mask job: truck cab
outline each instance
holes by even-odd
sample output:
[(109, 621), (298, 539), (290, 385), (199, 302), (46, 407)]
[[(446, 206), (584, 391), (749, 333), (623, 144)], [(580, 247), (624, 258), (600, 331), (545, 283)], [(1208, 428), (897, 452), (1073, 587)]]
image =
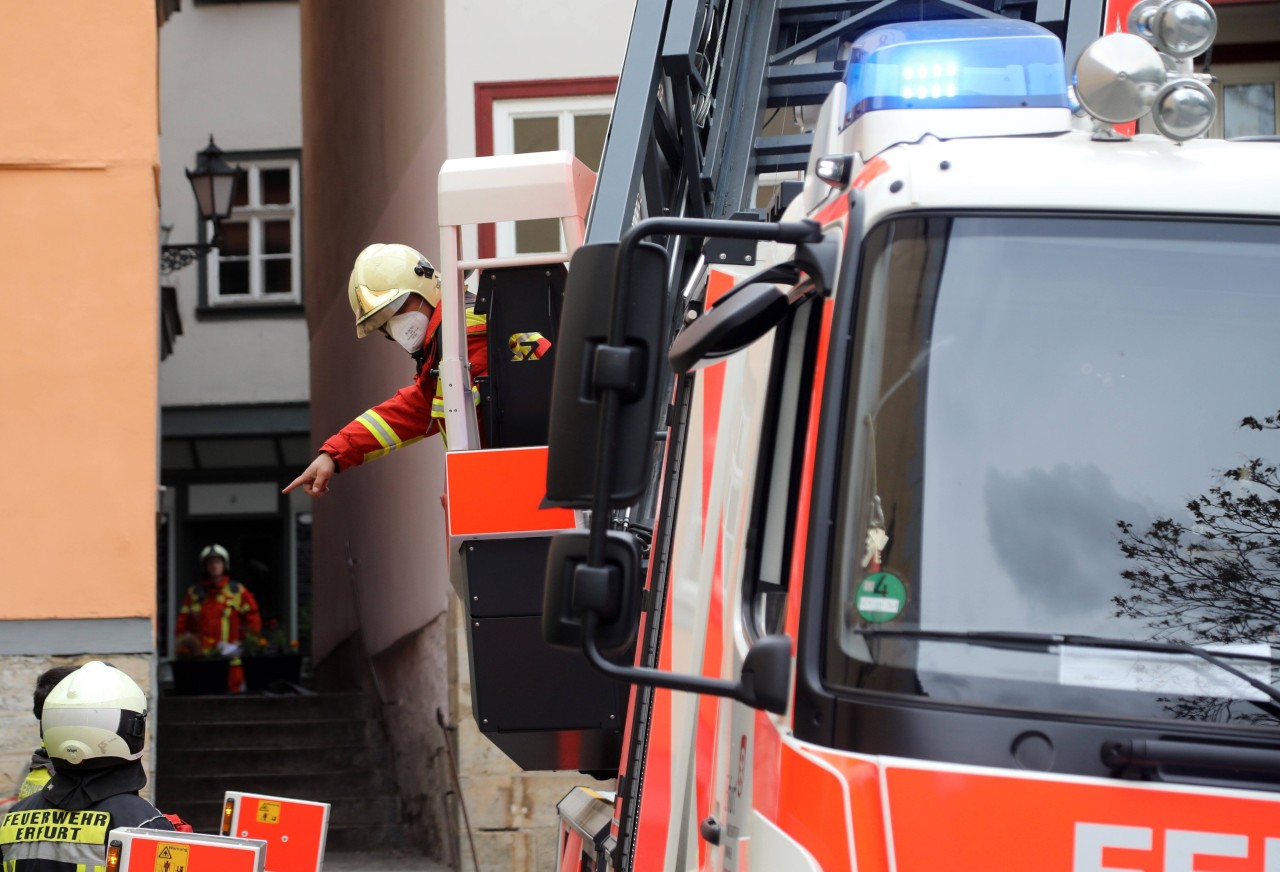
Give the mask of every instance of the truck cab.
[[(620, 795), (564, 803), (562, 853), (601, 869), (1115, 869), (1280, 868), (1280, 692), (1273, 684), (1280, 504), (1275, 324), (1280, 323), (1280, 144), (1199, 140), (1206, 90), (1182, 57), (1205, 4), (1165, 0), (1134, 12), (1150, 53), (1121, 33), (1085, 51), (1070, 89), (1055, 37), (1023, 22), (931, 22), (875, 28), (854, 42), (846, 73), (819, 114), (805, 183), (776, 222), (655, 219), (635, 225), (613, 249), (575, 255), (564, 305), (589, 323), (562, 335), (553, 400), (548, 496), (591, 511), (593, 530), (552, 544), (542, 625), (548, 640), (582, 647), (596, 667), (651, 691), (632, 711)], [(620, 442), (623, 424), (678, 435), (682, 451), (667, 450), (655, 541), (671, 537), (668, 575), (640, 577), (613, 516), (635, 496), (610, 485), (643, 458)], [(754, 239), (741, 263), (705, 254), (698, 276), (668, 308), (640, 262), (646, 238)], [(678, 375), (669, 397), (645, 373), (657, 346)], [(593, 476), (557, 470), (557, 459), (591, 447)], [(600, 639), (627, 641), (642, 633), (633, 663), (609, 658)], [(602, 804), (615, 812), (607, 831), (574, 828)], [(1119, 134), (1112, 125), (1145, 119), (1157, 133)], [(584, 301), (612, 279), (612, 307)], [(559, 430), (573, 413), (592, 427)]]

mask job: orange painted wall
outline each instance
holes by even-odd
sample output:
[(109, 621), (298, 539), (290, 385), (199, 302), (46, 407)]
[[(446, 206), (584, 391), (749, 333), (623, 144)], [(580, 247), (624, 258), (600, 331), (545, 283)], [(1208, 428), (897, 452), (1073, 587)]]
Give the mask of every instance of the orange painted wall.
[(38, 3), (5, 3), (0, 14), (0, 200), (0, 298), (6, 305), (0, 350), (0, 429), (7, 441), (0, 463), (0, 528), (0, 619), (139, 617), (154, 614), (158, 346), (157, 31), (155, 0), (42, 0)]

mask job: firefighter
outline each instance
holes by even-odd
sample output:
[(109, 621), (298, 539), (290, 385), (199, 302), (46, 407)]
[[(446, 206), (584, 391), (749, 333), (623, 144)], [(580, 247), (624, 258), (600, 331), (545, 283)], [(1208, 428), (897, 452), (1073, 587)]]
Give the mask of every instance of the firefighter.
[[(357, 256), (348, 286), (349, 301), (355, 316), (357, 339), (379, 332), (402, 347), (416, 362), (415, 381), (387, 400), (363, 413), (326, 441), (309, 467), (283, 490), (286, 494), (300, 486), (312, 498), (324, 495), (333, 474), (380, 457), (438, 432), (445, 437), (442, 389), (437, 373), (441, 351), (439, 334), (441, 279), (429, 261), (417, 250), (401, 244), (373, 244)], [(486, 318), (468, 305), (466, 314), (468, 355), (473, 379), (487, 376)]]
[(201, 551), (200, 561), (205, 573), (200, 582), (188, 588), (178, 614), (175, 630), (176, 637), (194, 636), (201, 653), (218, 653), (231, 657), (227, 688), (231, 692), (242, 692), (244, 683), (243, 668), (239, 658), (241, 642), (246, 632), (257, 634), (262, 630), (261, 616), (254, 596), (243, 584), (233, 581), (228, 574), (230, 562), (228, 551), (219, 544), (210, 544)]
[(135, 682), (118, 669), (94, 660), (72, 671), (49, 692), (41, 713), (41, 733), (55, 771), (45, 788), (16, 803), (0, 821), (0, 856), (5, 872), (72, 872), (105, 868), (107, 835), (115, 827), (136, 827), (172, 831), (175, 827), (151, 804), (137, 795), (147, 781), (142, 765), (147, 706), (144, 694)]
[[(29, 770), (19, 789), (18, 798), (22, 799), (42, 789), (51, 778), (53, 766), (43, 741), (39, 749), (33, 752)], [(64, 665), (48, 669), (38, 676), (33, 695), (33, 713), (37, 722), (40, 721), (46, 699), (55, 686), (64, 678), (80, 667), (76, 665)]]

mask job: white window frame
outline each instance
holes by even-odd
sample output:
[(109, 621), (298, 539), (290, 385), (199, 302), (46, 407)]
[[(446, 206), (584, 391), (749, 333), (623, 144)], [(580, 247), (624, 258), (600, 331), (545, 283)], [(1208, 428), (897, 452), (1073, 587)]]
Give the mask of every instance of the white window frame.
[(1250, 84), (1269, 84), (1273, 85), (1276, 104), (1276, 133), (1280, 134), (1280, 63), (1251, 63), (1247, 64), (1214, 65), (1213, 70), (1214, 80), (1213, 90), (1218, 102), (1218, 111), (1207, 135), (1212, 138), (1223, 138), (1225, 134), (1225, 103), (1224, 86)]
[[(548, 118), (554, 117), (558, 120), (557, 135), (558, 149), (576, 153), (574, 137), (574, 121), (576, 117), (597, 115), (610, 116), (614, 103), (614, 95), (609, 94), (554, 97), (516, 98), (495, 100), (493, 104), (493, 149), (495, 155), (510, 155), (515, 153), (514, 134), (514, 122), (519, 119)], [(495, 246), (497, 256), (506, 257), (516, 254), (515, 222), (497, 222), (495, 226)], [(565, 242), (561, 231), (560, 247), (564, 250)]]
[[(235, 165), (246, 171), (249, 189), (246, 205), (235, 207), (223, 224), (247, 224), (249, 229), (249, 294), (220, 294), (219, 279), (223, 258), (221, 252), (211, 258), (208, 273), (208, 302), (211, 307), (225, 307), (301, 303), (300, 211), (298, 207), (300, 194), (300, 161), (296, 158), (278, 158), (248, 160), (232, 158)], [(263, 253), (263, 221), (290, 220), (290, 235), (291, 287), (288, 293), (266, 293), (262, 286), (262, 266), (265, 261), (287, 259), (284, 255)], [(261, 204), (260, 171), (286, 168), (290, 171), (289, 204)], [(206, 234), (211, 237), (214, 231), (211, 221), (206, 228)]]

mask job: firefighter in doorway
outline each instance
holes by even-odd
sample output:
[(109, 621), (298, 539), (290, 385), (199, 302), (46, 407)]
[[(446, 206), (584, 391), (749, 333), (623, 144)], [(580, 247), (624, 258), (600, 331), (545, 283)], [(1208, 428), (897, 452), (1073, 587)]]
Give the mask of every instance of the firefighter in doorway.
[(0, 821), (0, 859), (6, 872), (65, 872), (105, 868), (107, 835), (115, 827), (137, 827), (173, 831), (174, 825), (151, 804), (137, 795), (147, 781), (142, 765), (146, 717), (146, 697), (136, 683), (120, 670), (93, 660), (65, 676), (46, 697), (41, 716), (41, 732), (55, 771), (46, 787), (16, 803)]
[[(441, 279), (429, 261), (412, 247), (396, 244), (373, 244), (358, 255), (349, 282), (349, 301), (355, 315), (358, 339), (379, 332), (397, 343), (417, 361), (415, 382), (356, 418), (324, 443), (317, 458), (283, 492), (288, 493), (300, 486), (314, 498), (326, 494), (330, 477), (342, 470), (376, 459), (439, 432), (444, 436), (444, 409), (437, 369), (442, 349), (439, 336)], [(487, 328), (485, 316), (475, 313), (469, 301), (466, 313), (467, 350), (473, 380), (488, 375)], [(477, 403), (480, 395), (473, 385)]]
[(232, 581), (228, 573), (230, 563), (228, 551), (219, 544), (210, 544), (201, 551), (200, 560), (204, 573), (200, 582), (189, 587), (179, 610), (175, 631), (180, 651), (185, 646), (198, 648), (196, 653), (209, 654), (215, 651), (231, 658), (227, 689), (232, 693), (242, 691), (244, 684), (243, 668), (239, 657), (243, 637), (246, 632), (257, 634), (261, 632), (262, 624), (257, 603), (252, 593), (242, 584)]

